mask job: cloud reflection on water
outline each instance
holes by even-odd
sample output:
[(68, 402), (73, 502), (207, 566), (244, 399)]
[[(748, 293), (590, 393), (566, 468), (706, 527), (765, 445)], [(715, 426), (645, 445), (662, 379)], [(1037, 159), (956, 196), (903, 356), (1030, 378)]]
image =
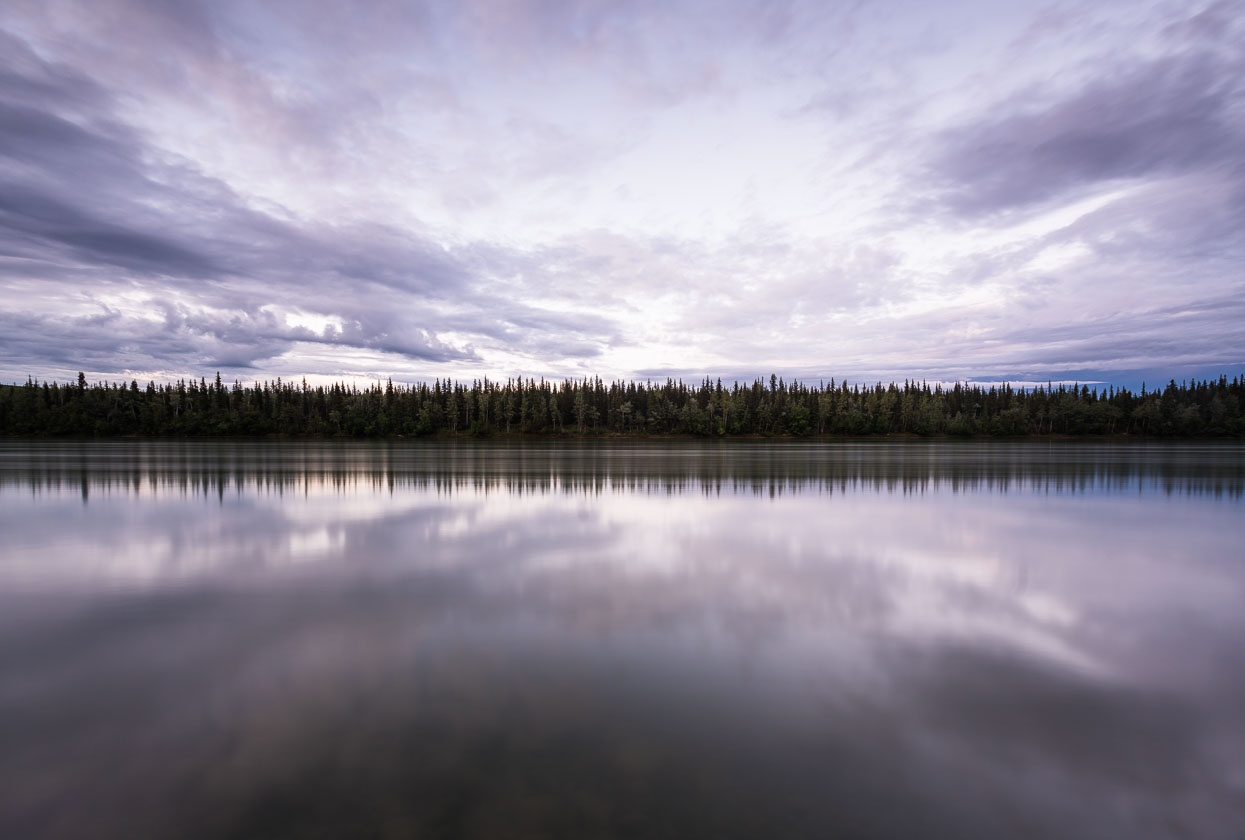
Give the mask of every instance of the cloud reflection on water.
[(1165, 492), (1137, 467), (1125, 491), (1046, 493), (1037, 464), (1026, 481), (931, 484), (922, 492), (890, 492), (862, 481), (831, 489), (811, 479), (773, 496), (751, 490), (765, 470), (727, 463), (750, 484), (714, 490), (563, 489), (554, 470), (547, 488), (453, 482), (304, 481), (304, 493), (241, 480), (227, 493), (179, 492), (177, 467), (156, 457), (145, 474), (166, 477), (135, 493), (83, 470), (94, 490), (85, 506), (73, 482), (0, 480), (0, 525), (16, 536), (0, 569), (0, 776), (10, 794), (0, 810), (0, 828), (27, 837), (140, 834), (297, 836), (310, 829), (458, 835), (650, 834), (660, 825), (684, 836), (994, 834), (1029, 831), (1039, 836), (1208, 836), (1240, 822), (1245, 776), (1244, 579), (1236, 556), (1242, 533), (1239, 495)]

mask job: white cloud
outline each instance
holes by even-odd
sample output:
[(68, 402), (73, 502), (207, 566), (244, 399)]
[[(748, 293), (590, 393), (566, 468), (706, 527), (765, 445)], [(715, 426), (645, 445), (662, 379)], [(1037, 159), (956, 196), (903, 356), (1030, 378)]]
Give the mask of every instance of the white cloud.
[[(86, 368), (197, 373), (218, 364), (282, 375), (388, 373), (396, 377), (698, 373), (1004, 376), (1111, 365), (1208, 367), (1245, 364), (1245, 334), (1213, 302), (1241, 296), (1245, 189), (1239, 11), (1229, 3), (1198, 9), (1169, 3), (1058, 11), (1043, 7), (871, 5), (846, 12), (822, 6), (723, 4), (709, 17), (681, 2), (555, 8), (536, 3), (427, 5), (345, 17), (331, 4), (267, 6), (57, 2), (12, 4), (1, 13), (4, 127), (0, 134), (0, 282), (12, 331), (0, 344), (0, 379)], [(1191, 336), (1160, 313), (1197, 311), (1205, 334)]]

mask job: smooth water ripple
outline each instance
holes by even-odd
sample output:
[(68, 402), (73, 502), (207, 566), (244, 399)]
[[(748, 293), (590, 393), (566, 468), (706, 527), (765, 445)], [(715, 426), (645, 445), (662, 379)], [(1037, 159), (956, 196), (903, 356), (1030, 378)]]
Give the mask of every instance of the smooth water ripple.
[(85, 442), (0, 441), (0, 837), (203, 837), (1244, 837), (1245, 824), (1245, 445), (1078, 442), (546, 443), (255, 441)]

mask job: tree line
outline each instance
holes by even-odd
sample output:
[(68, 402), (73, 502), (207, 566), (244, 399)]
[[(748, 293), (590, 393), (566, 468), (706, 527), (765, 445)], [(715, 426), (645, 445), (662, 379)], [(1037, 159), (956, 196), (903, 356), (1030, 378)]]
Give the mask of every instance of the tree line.
[(432, 383), (312, 386), (279, 379), (246, 384), (192, 379), (163, 384), (89, 383), (81, 372), (75, 383), (39, 382), (0, 386), (0, 435), (87, 435), (216, 436), (311, 435), (361, 437), (506, 434), (776, 436), (912, 434), (1021, 436), (1035, 435), (1234, 436), (1245, 435), (1245, 381), (1242, 377), (1175, 383), (1156, 390), (1057, 385), (1032, 388), (962, 384), (946, 387), (918, 382), (864, 385), (832, 381), (812, 385), (773, 376), (744, 384), (705, 380), (698, 383), (579, 380), (436, 381)]

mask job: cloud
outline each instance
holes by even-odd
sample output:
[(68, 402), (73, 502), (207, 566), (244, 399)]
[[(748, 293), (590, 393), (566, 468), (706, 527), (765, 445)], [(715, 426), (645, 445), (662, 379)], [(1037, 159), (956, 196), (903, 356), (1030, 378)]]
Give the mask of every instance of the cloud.
[(1168, 44), (1170, 52), (1157, 58), (1118, 65), (1108, 58), (1094, 68), (1084, 84), (1071, 90), (1054, 82), (1006, 99), (983, 111), (978, 120), (946, 130), (936, 141), (937, 147), (929, 166), (937, 201), (955, 214), (970, 218), (1022, 208), (1084, 192), (1104, 182), (1171, 176), (1226, 167), (1240, 167), (1245, 161), (1245, 122), (1241, 110), (1245, 101), (1245, 55), (1217, 50), (1222, 39), (1231, 37), (1236, 25), (1200, 42)]
[[(120, 118), (116, 99), (74, 70), (39, 59), (19, 38), (4, 36), (14, 58), (2, 68), (8, 83), (0, 94), (0, 281), (10, 288), (0, 353), (11, 371), (30, 364), (142, 371), (195, 370), (204, 366), (245, 369), (268, 363), (307, 344), (380, 353), (409, 361), (435, 363), (479, 361), (471, 342), (497, 340), (523, 352), (577, 356), (600, 354), (600, 342), (618, 331), (602, 315), (552, 311), (492, 294), (487, 282), (524, 261), (509, 249), (473, 242), (451, 250), (419, 234), (382, 221), (297, 219), (281, 208), (253, 204), (225, 183), (200, 172), (192, 162), (167, 154)], [(328, 326), (314, 331), (290, 321), (299, 312), (317, 314)]]
[[(283, 4), (18, 1), (0, 14), (0, 310), (16, 333), (0, 338), (0, 380), (85, 366), (163, 375), (218, 365), (283, 374), (431, 376), (628, 376), (640, 371), (713, 372), (948, 376), (1124, 360), (1149, 369), (1169, 357), (1218, 365), (1243, 356), (1241, 330), (1203, 306), (1245, 293), (1237, 268), (1245, 255), (1242, 15), (1233, 3), (1045, 12), (1024, 5), (991, 10), (951, 5), (936, 18), (882, 7), (729, 3), (709, 14), (697, 3), (406, 3), (358, 13), (331, 2)], [(1202, 311), (1202, 334), (1183, 337), (1160, 313)]]
[(128, 229), (120, 225), (104, 221), (51, 195), (8, 183), (0, 197), (0, 222), (15, 247), (29, 255), (42, 253), (45, 258), (62, 258), (98, 266), (103, 265), (163, 275), (194, 277), (210, 276), (221, 272), (210, 257), (199, 253), (169, 237), (153, 232)]

